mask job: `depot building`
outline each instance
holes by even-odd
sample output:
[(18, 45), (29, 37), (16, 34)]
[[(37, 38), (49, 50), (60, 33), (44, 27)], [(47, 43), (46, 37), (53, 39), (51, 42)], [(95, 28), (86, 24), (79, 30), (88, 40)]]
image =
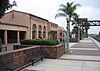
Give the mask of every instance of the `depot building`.
[(35, 39), (39, 38), (44, 39), (50, 39), (48, 40), (53, 39), (63, 40), (64, 35), (65, 31), (63, 27), (57, 26), (59, 25), (52, 22), (49, 22), (48, 20), (34, 15), (27, 13), (14, 10), (13, 10), (9, 12), (4, 15), (0, 20), (0, 39), (3, 44), (14, 43), (20, 43), (21, 40), (28, 39)]

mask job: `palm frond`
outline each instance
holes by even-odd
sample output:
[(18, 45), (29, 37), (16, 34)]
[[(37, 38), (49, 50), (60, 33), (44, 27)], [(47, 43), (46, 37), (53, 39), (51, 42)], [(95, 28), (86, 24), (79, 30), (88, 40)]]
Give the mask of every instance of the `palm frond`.
[(75, 21), (73, 20), (71, 20), (73, 26), (75, 23)]
[(81, 5), (77, 3), (77, 5), (76, 3), (73, 7), (74, 10), (76, 10), (76, 8), (81, 6)]
[(63, 4), (62, 4), (59, 6), (65, 9), (67, 8), (67, 6)]
[(71, 2), (70, 5), (71, 6), (76, 2)]
[(77, 13), (73, 13), (72, 18), (76, 20), (78, 20), (79, 16)]
[(78, 3), (74, 5), (78, 6), (76, 7), (80, 7), (82, 6)]
[(72, 22), (72, 25), (78, 25), (79, 23), (78, 18), (79, 20), (79, 15), (77, 13), (73, 13), (72, 18), (74, 19), (70, 22)]
[(62, 12), (57, 14), (56, 14), (55, 18), (58, 17), (65, 17), (69, 16), (71, 18), (72, 17), (76, 19), (74, 20), (78, 19), (75, 17), (79, 17), (76, 15), (75, 16), (75, 11), (78, 5), (79, 6), (81, 5), (79, 4), (74, 4), (74, 2), (69, 3), (71, 2), (67, 2), (66, 5), (62, 4), (60, 6), (59, 10), (57, 10)]
[(55, 18), (60, 17), (67, 17), (67, 15), (63, 13), (59, 13), (55, 15)]
[(70, 17), (71, 17), (74, 12), (73, 6), (74, 2), (69, 3), (68, 1), (67, 6), (67, 11), (69, 12), (67, 12)]
[(60, 11), (66, 14), (67, 14), (67, 10), (63, 8), (59, 8), (58, 11)]

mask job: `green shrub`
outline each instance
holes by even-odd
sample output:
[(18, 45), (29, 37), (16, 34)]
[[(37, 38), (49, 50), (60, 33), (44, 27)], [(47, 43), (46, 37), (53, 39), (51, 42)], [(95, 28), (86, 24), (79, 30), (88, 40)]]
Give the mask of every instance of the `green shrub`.
[(78, 40), (73, 38), (71, 38), (70, 37), (69, 42), (78, 42)]
[(51, 45), (49, 46), (57, 45), (58, 44), (58, 40), (24, 40), (20, 42), (22, 43), (20, 44), (27, 45)]
[(53, 45), (59, 44), (59, 41), (57, 40), (52, 40), (51, 39), (50, 44)]
[(23, 40), (22, 39), (21, 44), (29, 45), (33, 45), (31, 44), (36, 43), (36, 40)]

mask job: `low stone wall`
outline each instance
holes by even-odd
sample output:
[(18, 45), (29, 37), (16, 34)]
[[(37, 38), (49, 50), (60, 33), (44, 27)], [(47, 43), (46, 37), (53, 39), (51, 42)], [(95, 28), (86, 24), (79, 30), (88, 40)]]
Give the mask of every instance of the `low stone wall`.
[[(42, 45), (44, 46), (40, 45), (42, 46), (34, 46), (37, 47), (43, 48), (42, 49), (43, 54), (47, 55), (46, 56), (46, 58), (55, 58), (53, 59), (57, 58), (61, 57), (60, 56), (64, 54), (64, 48), (65, 50), (64, 45), (65, 44), (61, 44), (53, 46), (48, 46)], [(31, 45), (14, 45), (14, 49), (13, 47), (14, 50), (19, 49), (26, 48), (30, 46)]]
[[(29, 63), (30, 61), (34, 56), (34, 55), (36, 52), (35, 48), (37, 47), (30, 47), (28, 48), (27, 48), (16, 50), (9, 52), (0, 53), (0, 71), (6, 71), (7, 69), (16, 69), (21, 67)], [(13, 71), (14, 70), (12, 70), (12, 71)]]
[(13, 45), (13, 50), (14, 50), (25, 48), (33, 46), (31, 45)]
[(65, 49), (63, 44), (59, 44), (61, 45), (51, 46), (43, 46), (41, 47), (43, 52), (46, 56), (46, 58), (51, 58), (55, 59), (61, 57), (64, 53), (64, 49)]
[(26, 48), (16, 50), (9, 52), (0, 53), (0, 71), (6, 71), (6, 69), (16, 69), (21, 67), (31, 62), (29, 61), (36, 56), (35, 54), (37, 53), (36, 48), (38, 48), (38, 47), (42, 49), (42, 53), (44, 53), (45, 54), (47, 58), (58, 58), (62, 55), (64, 54), (64, 45), (58, 45), (54, 46), (39, 46), (25, 47)]

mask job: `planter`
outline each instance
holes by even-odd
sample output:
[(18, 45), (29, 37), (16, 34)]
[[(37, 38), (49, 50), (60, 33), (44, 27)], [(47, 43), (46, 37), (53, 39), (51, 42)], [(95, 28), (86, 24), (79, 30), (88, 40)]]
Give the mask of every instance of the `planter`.
[(61, 57), (64, 53), (65, 47), (64, 49), (64, 44), (58, 44), (60, 45), (50, 46), (41, 46), (40, 49), (41, 47), (44, 54), (45, 52), (46, 58), (51, 58), (55, 59)]
[[(55, 58), (58, 58), (64, 54), (64, 50), (66, 49), (64, 48), (64, 44), (55, 45), (55, 46), (37, 45), (37, 46), (33, 46), (33, 47), (38, 47), (42, 49), (42, 51), (46, 55), (46, 58), (54, 58), (55, 59)], [(30, 45), (14, 45), (14, 47), (13, 47), (15, 51), (16, 49), (28, 48)], [(32, 45), (31, 46), (32, 46)]]

